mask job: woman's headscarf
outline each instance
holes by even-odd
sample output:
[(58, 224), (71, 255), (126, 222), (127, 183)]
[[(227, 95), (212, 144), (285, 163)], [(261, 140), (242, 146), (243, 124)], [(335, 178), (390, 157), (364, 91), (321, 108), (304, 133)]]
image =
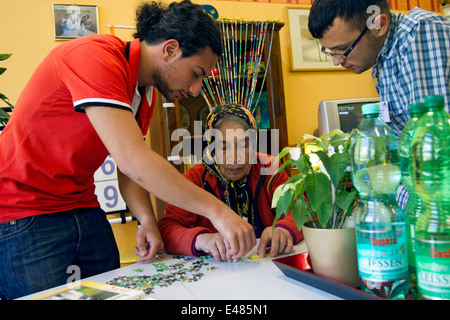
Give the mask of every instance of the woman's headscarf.
[(206, 122), (208, 128), (211, 129), (215, 128), (215, 124), (226, 114), (232, 114), (237, 116), (243, 119), (251, 128), (256, 130), (256, 123), (254, 118), (249, 109), (237, 104), (226, 104), (214, 108), (207, 117)]
[[(217, 178), (219, 185), (219, 189), (224, 191), (221, 194), (222, 200), (232, 209), (238, 214), (250, 223), (255, 221), (252, 201), (250, 196), (251, 192), (249, 183), (248, 174), (238, 181), (234, 181), (226, 178), (221, 174), (219, 166), (216, 162), (214, 149), (209, 148), (211, 143), (212, 138), (209, 130), (207, 130), (206, 135), (208, 145), (202, 162), (206, 167), (209, 173), (213, 175)], [(218, 123), (225, 115), (230, 114), (240, 117), (250, 126), (250, 129), (256, 130), (256, 122), (250, 111), (246, 108), (237, 104), (225, 104), (227, 105), (217, 106), (211, 111), (206, 120), (207, 129), (214, 129)]]

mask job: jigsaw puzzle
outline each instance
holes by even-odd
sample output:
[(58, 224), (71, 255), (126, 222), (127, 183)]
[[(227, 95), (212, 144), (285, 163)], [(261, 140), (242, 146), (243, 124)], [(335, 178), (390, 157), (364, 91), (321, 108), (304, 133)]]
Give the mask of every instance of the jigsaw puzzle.
[(184, 283), (195, 282), (200, 280), (204, 277), (204, 273), (213, 271), (219, 268), (206, 261), (209, 259), (214, 259), (210, 256), (194, 257), (189, 256), (177, 255), (172, 258), (172, 260), (164, 261), (159, 259), (159, 262), (152, 263), (150, 268), (137, 268), (132, 270), (135, 275), (130, 275), (118, 276), (105, 283), (118, 286), (130, 289), (136, 289), (144, 291), (148, 295), (152, 294), (159, 288), (169, 287), (178, 282)]

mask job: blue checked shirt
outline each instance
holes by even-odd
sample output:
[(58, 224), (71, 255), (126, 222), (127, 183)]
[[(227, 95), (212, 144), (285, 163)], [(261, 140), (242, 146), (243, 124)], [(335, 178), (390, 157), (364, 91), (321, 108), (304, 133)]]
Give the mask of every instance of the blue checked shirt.
[[(372, 77), (377, 78), (376, 89), (380, 97), (380, 101), (388, 101), (390, 120), (389, 125), (398, 139), (409, 118), (408, 107), (410, 103), (422, 102), (425, 96), (439, 94), (445, 97), (445, 109), (449, 113), (450, 97), (449, 81), (450, 77), (450, 21), (439, 15), (419, 8), (415, 8), (406, 15), (395, 13), (391, 13), (391, 22), (387, 38), (377, 57), (377, 61), (372, 70)], [(405, 188), (401, 186), (398, 191), (398, 196), (397, 200), (402, 208), (407, 204), (408, 196)]]

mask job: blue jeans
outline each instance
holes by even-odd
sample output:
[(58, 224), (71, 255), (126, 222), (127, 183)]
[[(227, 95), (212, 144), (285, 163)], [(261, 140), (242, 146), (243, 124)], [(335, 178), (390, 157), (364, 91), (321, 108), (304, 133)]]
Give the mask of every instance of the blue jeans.
[[(99, 208), (83, 208), (64, 212), (34, 216), (4, 223), (0, 223), (0, 299), (13, 299), (67, 283), (70, 277), (74, 280), (78, 280), (120, 267), (120, 261), (119, 254), (112, 229), (103, 211)], [(72, 267), (68, 269), (69, 266), (74, 266), (79, 273), (79, 279), (73, 279), (77, 275)]]

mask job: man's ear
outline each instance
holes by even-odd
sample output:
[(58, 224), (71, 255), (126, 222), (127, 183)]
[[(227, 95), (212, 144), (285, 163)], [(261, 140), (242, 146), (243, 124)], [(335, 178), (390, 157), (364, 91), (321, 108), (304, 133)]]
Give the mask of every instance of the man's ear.
[(180, 48), (179, 43), (177, 40), (173, 39), (166, 40), (162, 48), (163, 52), (162, 51), (163, 59), (165, 59), (167, 61), (174, 58), (179, 54)]
[(382, 37), (386, 35), (388, 35), (387, 34), (389, 30), (390, 22), (386, 14), (382, 13), (378, 15), (373, 19), (372, 23), (368, 23), (367, 27), (374, 30), (377, 35)]

